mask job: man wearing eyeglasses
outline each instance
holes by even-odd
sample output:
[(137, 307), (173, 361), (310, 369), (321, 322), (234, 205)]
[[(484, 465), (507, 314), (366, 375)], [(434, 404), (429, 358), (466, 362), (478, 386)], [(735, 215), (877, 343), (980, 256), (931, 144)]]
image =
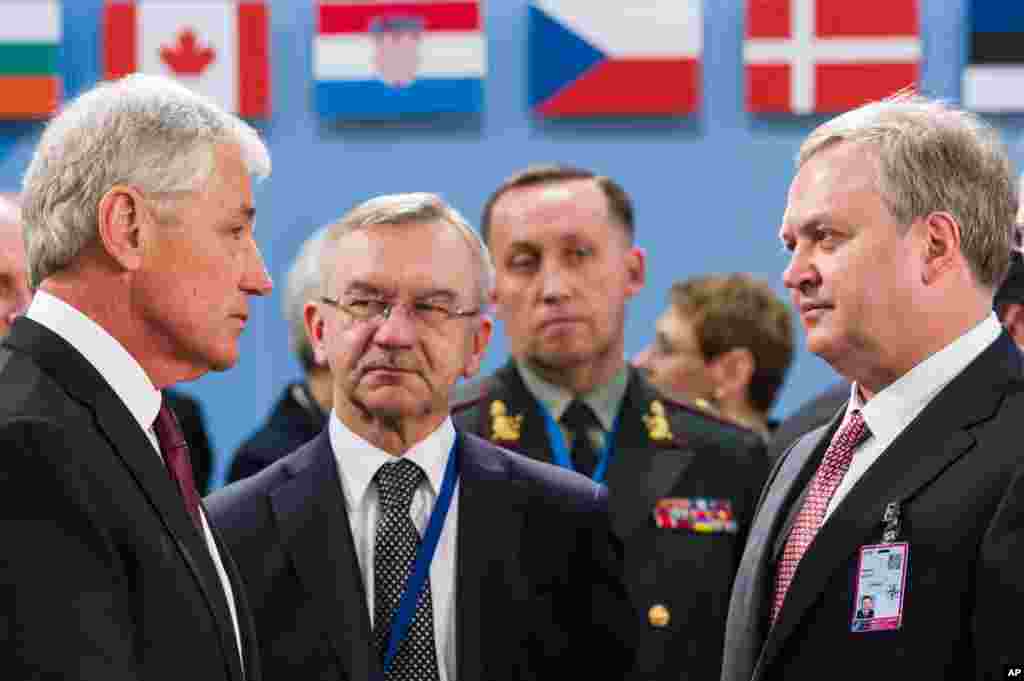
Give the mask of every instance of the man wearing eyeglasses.
[(610, 678), (621, 678), (631, 663), (630, 611), (609, 539), (604, 490), (581, 475), (522, 457), (454, 429), (447, 400), (456, 379), (477, 373), (493, 326), (484, 312), (494, 276), (488, 250), (462, 217), (433, 194), (383, 196), (366, 202), (329, 227), (321, 263), (321, 296), (305, 306), (305, 320), (315, 354), (329, 363), (334, 379), (333, 409), (320, 436), (254, 476), (223, 489), (208, 499), (212, 515), (237, 557), (251, 596), (267, 678), (415, 679), (419, 681), (572, 679), (582, 661), (592, 662)]

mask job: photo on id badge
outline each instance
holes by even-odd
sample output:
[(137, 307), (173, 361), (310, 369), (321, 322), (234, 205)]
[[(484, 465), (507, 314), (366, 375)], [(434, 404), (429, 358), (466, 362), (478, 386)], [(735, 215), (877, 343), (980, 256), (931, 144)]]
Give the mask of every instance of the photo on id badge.
[(861, 547), (856, 580), (855, 598), (852, 607), (851, 631), (855, 633), (900, 629), (902, 619), (909, 551), (909, 543), (903, 542)]

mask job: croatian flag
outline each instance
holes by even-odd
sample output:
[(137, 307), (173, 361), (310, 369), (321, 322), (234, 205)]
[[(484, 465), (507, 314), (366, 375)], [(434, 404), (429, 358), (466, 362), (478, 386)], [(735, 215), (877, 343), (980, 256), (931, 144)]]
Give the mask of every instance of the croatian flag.
[(189, 2), (166, 0), (108, 0), (104, 12), (104, 70), (106, 79), (116, 79), (133, 72), (162, 75), (173, 78), (193, 90), (213, 99), (226, 109), (247, 118), (262, 118), (270, 115), (268, 27), (269, 15), (265, 2), (258, 0)]
[(921, 52), (917, 4), (916, 0), (748, 0), (746, 34), (744, 50), (748, 110), (757, 113), (789, 113), (802, 114), (844, 111), (887, 96), (918, 81)]
[(315, 98), (317, 111), (323, 116), (361, 120), (394, 119), (407, 115), (480, 112), (483, 100), (483, 79), (486, 74), (486, 48), (479, 0), (382, 2), (349, 0), (345, 2), (319, 2), (314, 53)]
[(703, 24), (701, 0), (531, 0), (529, 8), (529, 105), (535, 113), (544, 117), (625, 116), (676, 116), (692, 113), (698, 108), (700, 95), (700, 61), (702, 49)]

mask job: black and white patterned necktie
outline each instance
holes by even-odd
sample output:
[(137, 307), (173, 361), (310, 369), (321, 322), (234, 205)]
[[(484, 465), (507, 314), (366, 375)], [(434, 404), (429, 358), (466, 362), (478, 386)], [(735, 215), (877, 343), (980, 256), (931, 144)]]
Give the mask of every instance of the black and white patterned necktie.
[[(382, 663), (386, 654), (393, 620), (411, 572), (421, 539), (410, 517), (410, 506), (414, 492), (425, 474), (414, 462), (401, 458), (381, 467), (375, 477), (379, 494), (379, 510), (375, 536), (374, 558), (375, 616), (374, 640)], [(399, 643), (393, 663), (385, 675), (386, 681), (437, 681), (439, 677), (435, 640), (430, 580), (428, 575), (417, 598), (414, 616), (405, 636)]]

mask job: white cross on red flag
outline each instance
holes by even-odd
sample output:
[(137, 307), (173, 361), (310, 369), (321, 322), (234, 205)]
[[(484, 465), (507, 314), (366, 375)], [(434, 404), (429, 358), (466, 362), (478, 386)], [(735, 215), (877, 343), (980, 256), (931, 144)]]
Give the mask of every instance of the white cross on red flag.
[(802, 114), (839, 112), (854, 108), (866, 102), (883, 98), (899, 90), (918, 83), (921, 53), (917, 0), (748, 0), (744, 49), (747, 109), (756, 113), (787, 113)]

